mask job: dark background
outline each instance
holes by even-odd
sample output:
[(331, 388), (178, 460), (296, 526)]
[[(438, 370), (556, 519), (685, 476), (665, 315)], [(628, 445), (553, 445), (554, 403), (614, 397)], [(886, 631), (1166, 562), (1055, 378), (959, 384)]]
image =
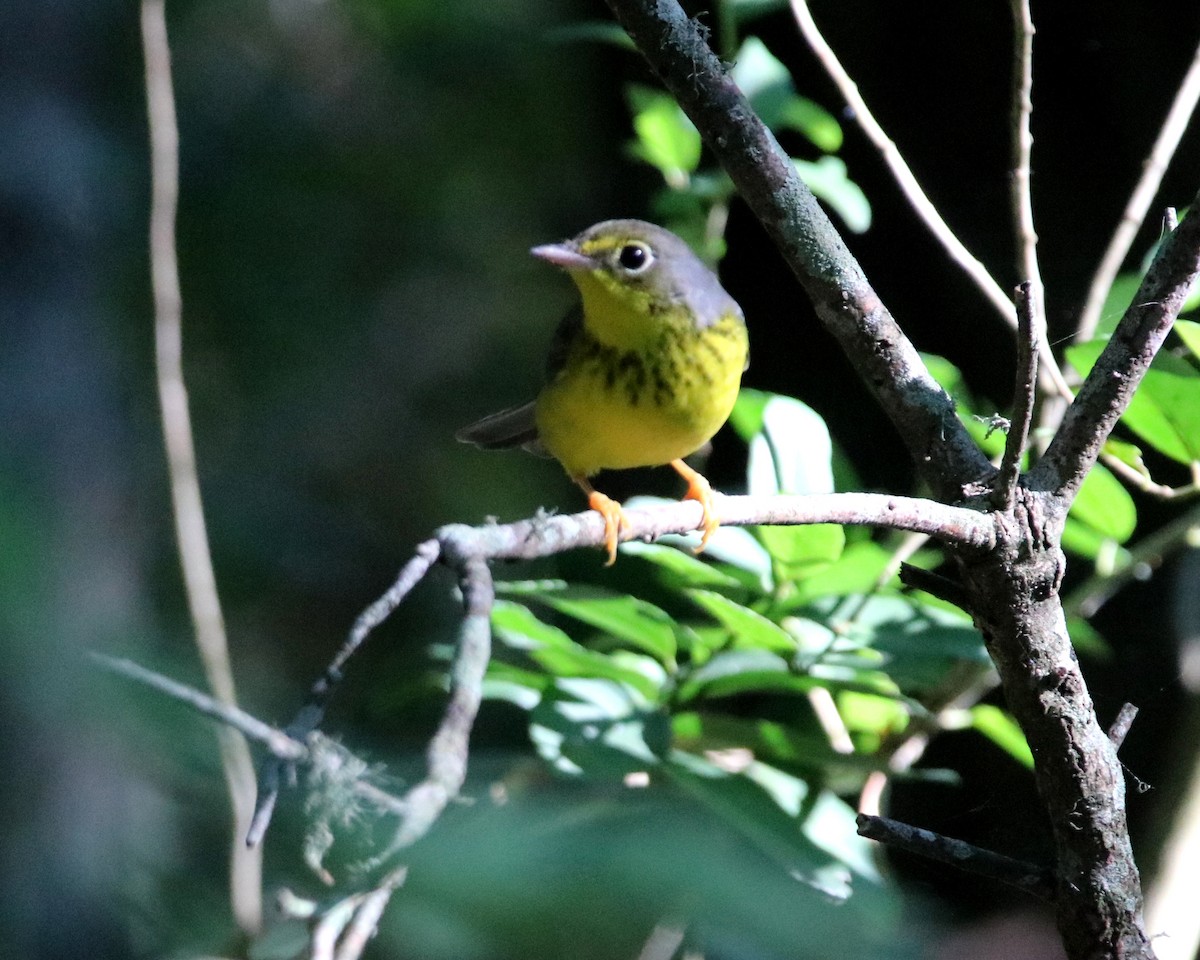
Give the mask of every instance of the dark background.
[[(601, 4), (497, 0), (179, 2), (168, 3), (182, 144), (179, 244), (185, 311), (185, 359), (209, 529), (241, 698), (266, 720), (286, 719), (359, 610), (383, 589), (417, 540), (442, 522), (523, 517), (541, 505), (576, 510), (580, 498), (551, 462), (485, 455), (452, 442), (453, 428), (535, 391), (548, 335), (573, 295), (566, 281), (525, 254), (607, 216), (646, 216), (655, 178), (628, 158), (623, 82), (648, 79), (639, 58), (608, 45), (562, 41), (555, 29), (608, 14)], [(140, 43), (135, 5), (108, 0), (9, 0), (0, 7), (0, 630), (5, 660), (0, 696), (7, 806), (1, 851), (10, 889), (0, 908), (12, 956), (154, 955), (192, 945), (189, 931), (220, 924), (226, 825), (214, 739), (203, 723), (89, 666), (86, 650), (125, 654), (188, 682), (200, 679), (175, 554), (157, 412), (146, 247), (148, 173)], [(1052, 337), (1068, 337), (1090, 276), (1200, 35), (1200, 9), (1159, 1), (1036, 4), (1035, 202)], [(816, 3), (817, 21), (950, 224), (1006, 286), (1016, 282), (1007, 201), (1010, 29), (1007, 3)], [(746, 383), (799, 396), (825, 416), (869, 489), (914, 490), (904, 452), (744, 208), (734, 204), (722, 277), (747, 314), (755, 358)], [(843, 157), (875, 207), (871, 231), (848, 239), (875, 286), (919, 348), (947, 355), (1001, 411), (1006, 405), (1014, 353), (1007, 330), (916, 221), (863, 137), (848, 123)], [(1098, 621), (1115, 649), (1112, 662), (1086, 664), (1103, 723), (1128, 699), (1143, 709), (1122, 758), (1155, 792), (1130, 798), (1142, 863), (1150, 863), (1185, 730), (1170, 568), (1107, 607)], [(457, 613), (446, 582), (435, 576), (363, 655), (330, 724), (361, 745), (417, 754), (441, 703), (427, 646), (448, 638)], [(947, 736), (932, 759), (967, 770), (963, 789), (898, 800), (905, 814), (929, 826), (1019, 852), (1039, 836), (1028, 828), (1029, 783), (1014, 771), (985, 768)], [(793, 69), (799, 91), (838, 113), (842, 104), (782, 12), (749, 25)], [(1187, 135), (1156, 203), (1184, 206), (1200, 185), (1200, 129)], [(916, 867), (917, 881), (955, 894), (964, 919), (1011, 902), (1007, 894)], [(477, 735), (481, 749), (513, 750), (523, 742), (517, 718), (497, 711)], [(737, 441), (721, 436), (710, 474), (724, 490), (738, 486)], [(675, 490), (671, 476), (614, 478), (612, 493)], [(1171, 512), (1143, 502), (1142, 534)], [(1158, 233), (1156, 213), (1135, 248), (1139, 257)]]

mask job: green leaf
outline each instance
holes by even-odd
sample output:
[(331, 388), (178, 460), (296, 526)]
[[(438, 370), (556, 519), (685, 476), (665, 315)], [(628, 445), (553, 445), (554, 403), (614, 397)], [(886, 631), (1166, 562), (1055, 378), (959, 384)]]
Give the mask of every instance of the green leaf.
[(840, 148), (843, 138), (841, 127), (833, 116), (810, 100), (796, 95), (792, 78), (786, 67), (772, 54), (759, 38), (751, 36), (745, 40), (736, 57), (731, 76), (764, 123), (773, 130), (786, 126), (805, 135), (812, 143), (825, 152), (834, 152)]
[(835, 152), (841, 148), (843, 141), (843, 132), (841, 126), (832, 114), (814, 102), (802, 96), (794, 95), (786, 100), (782, 107), (780, 125), (796, 130), (806, 136), (816, 147), (828, 153)]
[[(747, 472), (747, 486), (749, 494), (755, 496), (769, 496), (781, 493), (799, 494), (832, 492), (834, 488), (831, 462), (832, 444), (827, 427), (820, 415), (798, 400), (785, 396), (769, 394), (761, 409), (761, 428), (750, 436)], [(754, 403), (752, 398), (747, 403), (742, 419), (744, 424), (753, 419)]]
[(549, 606), (560, 613), (598, 629), (609, 636), (646, 652), (665, 665), (673, 665), (678, 646), (677, 631), (684, 630), (669, 615), (654, 605), (633, 597), (592, 586), (568, 585), (559, 589), (531, 595), (530, 599)]
[(706, 588), (722, 590), (735, 590), (742, 586), (742, 582), (720, 570), (717, 566), (703, 561), (688, 552), (656, 543), (646, 543), (639, 541), (631, 541), (622, 545), (622, 555), (634, 557), (651, 565), (664, 586), (675, 591), (690, 588)]
[(1089, 526), (1105, 537), (1120, 543), (1126, 542), (1134, 531), (1137, 521), (1137, 512), (1132, 496), (1110, 471), (1098, 462), (1088, 473), (1070, 509), (1070, 515)]
[(775, 623), (758, 613), (720, 594), (705, 590), (693, 589), (687, 591), (687, 595), (697, 604), (728, 630), (733, 637), (735, 648), (760, 649), (790, 655), (796, 652), (797, 642), (793, 637)]
[[(1159, 352), (1122, 417), (1122, 423), (1165, 456), (1184, 464), (1190, 464), (1200, 459), (1200, 375), (1187, 361), (1168, 353)], [(1106, 345), (1107, 340), (1094, 340), (1067, 348), (1067, 359), (1084, 376), (1090, 371)]]
[(767, 402), (778, 395), (742, 386), (728, 421), (730, 426), (735, 430), (744, 442), (748, 443), (763, 430), (763, 417)]
[[(1087, 524), (1068, 516), (1062, 533), (1062, 547), (1069, 552), (1096, 561), (1103, 555), (1110, 554), (1116, 545), (1114, 541)], [(1128, 556), (1128, 552), (1122, 548), (1116, 557)]]
[(1193, 321), (1181, 319), (1177, 319), (1174, 324), (1174, 331), (1196, 359), (1200, 360), (1200, 323)]
[(1134, 299), (1142, 279), (1141, 273), (1121, 273), (1114, 281), (1106, 297), (1097, 326), (1097, 333), (1107, 335), (1113, 331)]
[(780, 569), (780, 575), (792, 580), (807, 576), (817, 569), (822, 569), (839, 558), (845, 545), (845, 534), (842, 526), (827, 524), (792, 526), (762, 526), (754, 528), (755, 533)]
[(631, 85), (627, 92), (633, 114), (633, 125), (637, 138), (633, 146), (633, 153), (640, 159), (659, 170), (668, 184), (677, 190), (686, 187), (690, 174), (696, 170), (701, 156), (701, 139), (695, 127), (674, 100), (668, 94), (649, 88)]
[[(509, 601), (497, 600), (493, 612), (492, 622), (498, 639), (508, 647), (523, 652), (551, 676), (562, 678), (598, 678), (624, 684), (636, 691), (648, 702), (656, 702), (660, 697), (666, 681), (666, 674), (656, 661), (619, 651), (607, 654), (589, 649), (579, 644), (563, 631), (541, 621), (526, 607)], [(488, 668), (489, 672), (500, 680), (518, 680), (517, 676)]]
[(1006, 712), (995, 706), (987, 704), (978, 704), (970, 709), (973, 728), (985, 736), (1024, 766), (1033, 770), (1034, 760), (1023, 733), (1013, 718)]
[(870, 733), (880, 737), (890, 733), (903, 731), (908, 725), (910, 714), (903, 703), (894, 698), (851, 690), (838, 691), (836, 699), (839, 715), (849, 731)]
[(532, 712), (530, 718), (530, 735), (541, 757), (563, 773), (603, 780), (618, 780), (628, 774), (657, 764), (670, 748), (671, 733), (669, 719), (662, 713), (648, 709), (622, 685), (605, 679), (562, 679)]
[(1079, 652), (1100, 660), (1112, 660), (1112, 650), (1105, 638), (1088, 621), (1081, 617), (1072, 615), (1067, 618), (1068, 631), (1073, 645)]
[(677, 695), (678, 702), (684, 703), (702, 694), (707, 697), (719, 697), (734, 696), (749, 692), (777, 691), (795, 693), (804, 691), (813, 685), (813, 681), (790, 674), (787, 661), (776, 654), (760, 649), (745, 649), (717, 653), (705, 664), (692, 672), (680, 686)]
[(636, 46), (623, 28), (611, 21), (586, 21), (565, 25), (546, 31), (546, 39), (553, 43), (570, 44), (582, 42), (596, 42), (610, 44), (625, 50), (636, 51)]
[(877, 876), (868, 842), (857, 836), (854, 811), (836, 797), (823, 792), (815, 796), (807, 782), (755, 760), (742, 772), (732, 773), (703, 758), (676, 749), (664, 769), (687, 791), (711, 807), (721, 819), (742, 833), (753, 845), (796, 878), (840, 900), (850, 897), (852, 875), (874, 880)]
[(801, 177), (815, 195), (829, 205), (838, 215), (852, 232), (861, 233), (869, 229), (872, 217), (870, 204), (865, 194), (859, 186), (849, 179), (845, 162), (837, 157), (825, 155), (813, 162), (793, 158), (793, 163)]
[(841, 596), (870, 593), (892, 559), (892, 553), (874, 541), (861, 541), (848, 545), (838, 558), (825, 567), (809, 574), (798, 583), (794, 603), (801, 604), (823, 596)]

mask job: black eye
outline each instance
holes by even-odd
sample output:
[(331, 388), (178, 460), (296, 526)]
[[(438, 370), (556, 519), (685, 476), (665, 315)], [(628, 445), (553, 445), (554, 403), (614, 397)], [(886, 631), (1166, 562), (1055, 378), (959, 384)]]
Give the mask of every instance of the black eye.
[(648, 248), (639, 244), (627, 244), (620, 249), (617, 261), (622, 268), (631, 273), (638, 273), (647, 268), (652, 260), (652, 255)]

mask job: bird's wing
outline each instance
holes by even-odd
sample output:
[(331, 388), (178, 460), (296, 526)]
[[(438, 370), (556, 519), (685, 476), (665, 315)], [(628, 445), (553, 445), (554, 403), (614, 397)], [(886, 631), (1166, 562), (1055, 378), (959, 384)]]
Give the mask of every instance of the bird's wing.
[(535, 402), (531, 402), (492, 414), (456, 432), (455, 436), (457, 440), (474, 444), (484, 449), (502, 449), (520, 446), (532, 453), (545, 455), (538, 440), (535, 418)]
[(582, 304), (576, 304), (563, 318), (556, 329), (549, 349), (545, 371), (546, 382), (552, 382), (566, 363), (572, 344), (583, 329), (584, 318)]

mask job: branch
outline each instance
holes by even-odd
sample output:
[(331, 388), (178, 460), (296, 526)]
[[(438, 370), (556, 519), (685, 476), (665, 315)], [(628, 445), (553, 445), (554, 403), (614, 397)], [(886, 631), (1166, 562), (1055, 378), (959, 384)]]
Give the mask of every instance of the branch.
[[(374, 629), (387, 618), (438, 560), (460, 576), (466, 610), (452, 670), (451, 696), (440, 727), (428, 747), (428, 776), (404, 796), (404, 820), (389, 848), (373, 862), (378, 863), (422, 837), (461, 787), (466, 771), (468, 736), (481, 699), (481, 684), (490, 654), (490, 619), (493, 597), (489, 561), (541, 558), (581, 547), (601, 547), (604, 542), (604, 522), (594, 510), (568, 516), (541, 516), (512, 523), (477, 526), (454, 524), (440, 528), (432, 539), (420, 544), (391, 587), (358, 617), (347, 640), (312, 689), (309, 698), (286, 729), (287, 736), (300, 741), (316, 729), (346, 663)], [(724, 525), (837, 523), (879, 526), (920, 532), (967, 550), (987, 551), (994, 542), (993, 521), (988, 514), (916, 498), (847, 493), (780, 497), (717, 496), (715, 505), (718, 519)], [(670, 534), (688, 534), (697, 530), (702, 513), (699, 503), (686, 501), (626, 510), (628, 539), (655, 539)], [(245, 842), (257, 846), (264, 836), (291, 759), (275, 756), (267, 759), (260, 773), (258, 808)]]
[(1013, 507), (1016, 487), (1019, 480), (1022, 456), (1028, 439), (1034, 404), (1037, 373), (1039, 330), (1044, 330), (1044, 323), (1039, 326), (1036, 287), (1029, 281), (1025, 281), (1016, 290), (1015, 302), (1018, 321), (1018, 347), (1012, 416), (992, 500), (997, 509), (1008, 511)]
[(860, 267), (778, 143), (757, 116), (706, 43), (701, 27), (689, 19), (675, 0), (607, 0), (618, 19), (702, 135), (803, 286), (828, 330), (835, 336), (858, 373), (892, 419), (915, 462), (939, 496), (950, 501), (962, 498), (967, 487), (989, 480), (995, 471), (956, 418), (952, 401), (929, 374), (919, 356), (869, 284)]
[[(156, 373), (176, 533), (185, 590), (198, 648), (210, 688), (221, 702), (234, 708), (236, 699), (224, 626), (206, 532), (182, 362), (182, 307), (175, 240), (178, 193), (179, 140), (172, 83), (164, 0), (143, 0), (141, 15), (151, 156), (152, 201), (149, 232), (149, 252), (154, 302)], [(253, 934), (262, 927), (261, 853), (246, 850), (240, 841), (251, 819), (254, 797), (254, 772), (247, 744), (231, 727), (221, 727), (219, 737), (220, 755), (234, 817), (230, 862), (231, 905), (240, 929)]]
[(1160, 185), (1163, 177), (1200, 98), (1200, 46), (1198, 46), (1191, 64), (1177, 93), (1149, 156), (1144, 164), (1142, 175), (1130, 196), (1121, 218), (1090, 284), (1086, 300), (1080, 316), (1075, 337), (1077, 342), (1092, 339), (1101, 317), (1101, 311), (1118, 272), (1124, 261)]
[[(903, 196), (952, 261), (972, 279), (1007, 326), (1016, 330), (1009, 297), (983, 264), (964, 245), (941, 216), (922, 188), (896, 146), (873, 115), (858, 89), (817, 27), (805, 0), (792, 0), (791, 7), (798, 26), (817, 59), (845, 99), (850, 112), (864, 134), (879, 152)], [(1070, 399), (1070, 391), (1048, 344), (1042, 343), (1042, 367), (1046, 392), (1056, 392)]]
[(1065, 498), (1064, 506), (1072, 499), (1166, 337), (1179, 310), (1200, 273), (1200, 215), (1186, 217), (1163, 242), (1133, 300), (1070, 407), (1043, 458), (1031, 472), (1030, 484), (1033, 489), (1049, 490)]
[(1054, 900), (1055, 882), (1051, 871), (1033, 864), (980, 848), (966, 842), (948, 837), (887, 818), (859, 814), (857, 821), (859, 835), (957, 868), (964, 871), (993, 879), (1016, 887), (1044, 900)]
[(1034, 336), (1043, 342), (1047, 341), (1044, 287), (1041, 276), (1037, 253), (1038, 238), (1035, 230), (1031, 191), (1031, 162), (1033, 139), (1030, 127), (1033, 76), (1032, 69), (1034, 28), (1028, 0), (1011, 0), (1013, 23), (1013, 41), (1012, 144), (1011, 200), (1015, 234), (1018, 248), (1017, 273), (1028, 285), (1027, 304), (1032, 313)]

